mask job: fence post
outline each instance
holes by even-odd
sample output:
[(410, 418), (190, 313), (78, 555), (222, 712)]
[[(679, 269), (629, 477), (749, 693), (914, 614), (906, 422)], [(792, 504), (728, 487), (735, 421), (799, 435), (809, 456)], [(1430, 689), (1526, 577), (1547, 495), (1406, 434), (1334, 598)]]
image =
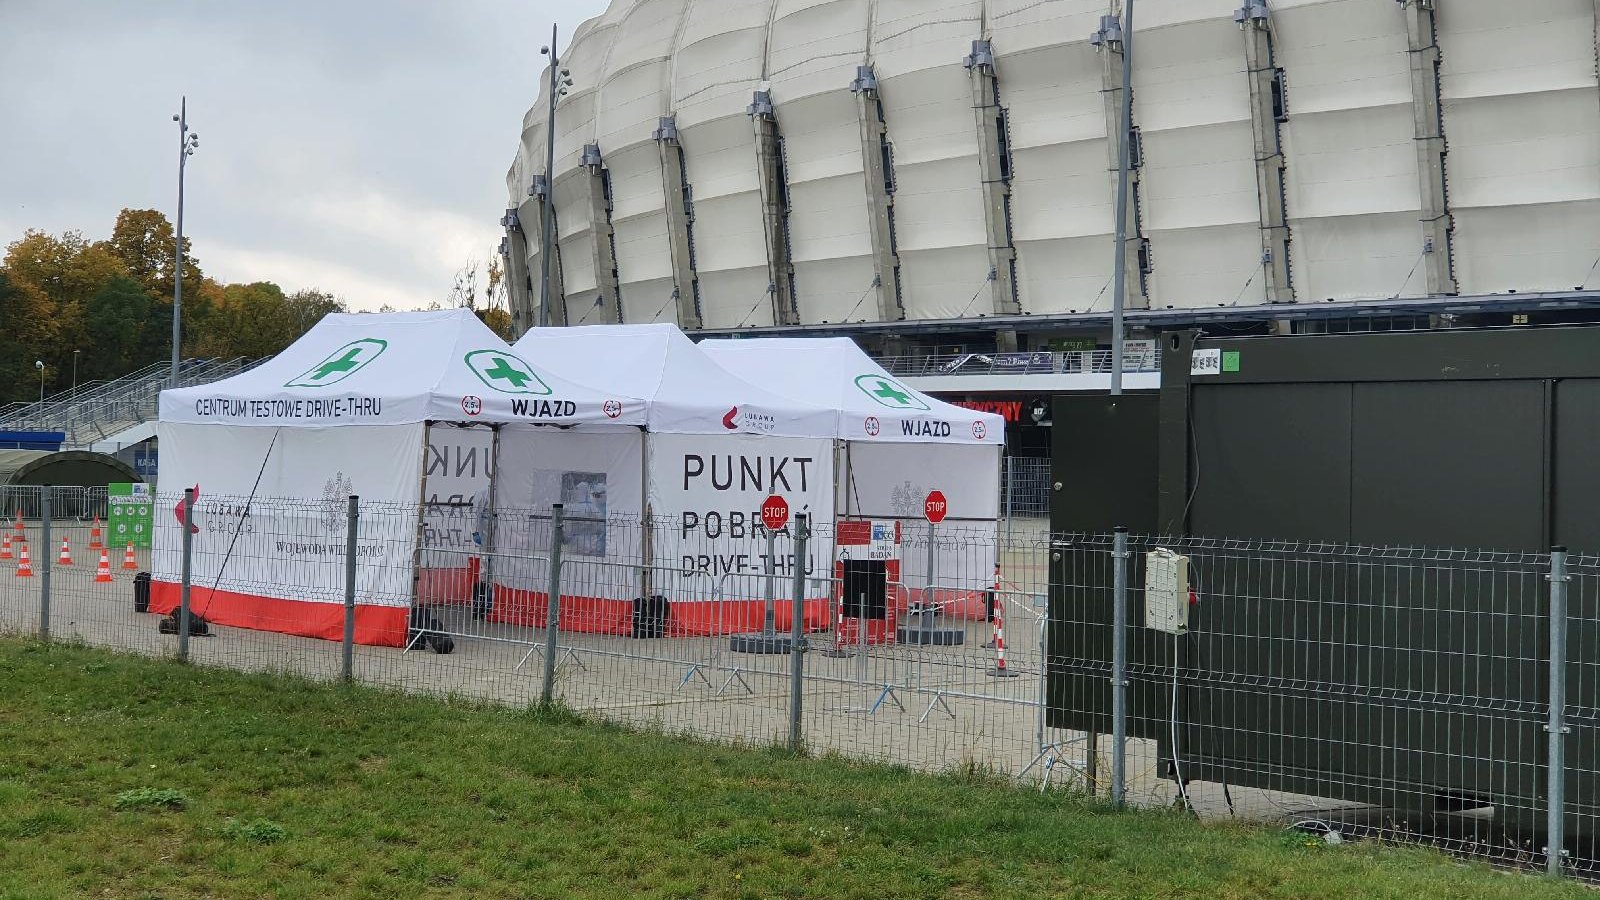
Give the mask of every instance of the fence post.
[(1565, 723), (1567, 627), (1567, 594), (1570, 577), (1567, 573), (1567, 553), (1565, 547), (1555, 546), (1550, 552), (1549, 657), (1549, 688), (1547, 786), (1547, 837), (1546, 854), (1548, 875), (1559, 876), (1562, 871), (1564, 854), (1564, 784), (1565, 776), (1564, 739), (1569, 730)]
[(544, 676), (541, 691), (541, 703), (548, 705), (553, 701), (553, 683), (555, 675), (561, 592), (560, 584), (562, 545), (564, 537), (564, 505), (559, 503), (552, 506), (552, 530), (544, 661)]
[(1009, 528), (1013, 512), (1013, 499), (1015, 491), (1015, 458), (1007, 453), (1005, 460), (1004, 482), (1005, 486), (1004, 495), (1004, 518)]
[(190, 630), (193, 535), (192, 514), (195, 491), (193, 487), (185, 489), (183, 505), (180, 608), (178, 626), (178, 656), (181, 661), (189, 661), (189, 634)]
[(1112, 651), (1112, 744), (1111, 799), (1114, 807), (1121, 808), (1125, 802), (1126, 735), (1127, 727), (1127, 691), (1126, 668), (1127, 640), (1127, 585), (1128, 535), (1126, 527), (1115, 528), (1113, 549), (1114, 563), (1114, 597)]
[(41, 517), (41, 547), (38, 563), (41, 575), (41, 586), (39, 638), (47, 642), (50, 637), (50, 621), (51, 575), (54, 563), (51, 547), (52, 535), (52, 499), (53, 489), (49, 486), (42, 486), (40, 507)]
[(791, 753), (800, 753), (803, 743), (802, 720), (804, 657), (807, 645), (804, 635), (803, 605), (806, 592), (806, 571), (810, 533), (810, 515), (801, 512), (796, 518), (795, 551), (795, 568), (792, 597), (792, 627), (790, 659), (791, 663), (789, 749)]
[(348, 498), (347, 521), (347, 537), (344, 603), (344, 623), (341, 668), (341, 679), (347, 683), (353, 679), (353, 651), (355, 627), (355, 603), (357, 543), (359, 516), (359, 497), (351, 494)]

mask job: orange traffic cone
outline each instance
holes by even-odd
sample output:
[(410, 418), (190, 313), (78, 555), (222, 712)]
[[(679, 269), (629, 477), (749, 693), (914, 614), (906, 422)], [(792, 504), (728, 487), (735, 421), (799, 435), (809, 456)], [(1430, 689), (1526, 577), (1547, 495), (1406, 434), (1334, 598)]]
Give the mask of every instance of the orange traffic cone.
[(27, 545), (25, 543), (20, 546), (20, 558), (16, 573), (16, 577), (21, 578), (28, 578), (33, 576), (32, 568)]
[(15, 514), (15, 521), (13, 530), (16, 535), (21, 536), (25, 533), (22, 519), (20, 509), (18, 509)]
[(0, 540), (0, 560), (9, 560), (13, 558), (12, 545), (12, 539), (10, 533), (6, 533)]
[(110, 569), (108, 552), (105, 548), (101, 548), (100, 559), (95, 577), (93, 582), (100, 583), (111, 583), (113, 580)]
[(103, 549), (101, 524), (98, 516), (95, 516), (92, 529), (89, 549)]
[(61, 566), (68, 566), (72, 565), (72, 561), (69, 543), (67, 538), (63, 536), (62, 544), (57, 564)]
[(138, 564), (136, 559), (132, 542), (127, 543), (124, 559), (122, 565), (122, 569), (133, 570), (138, 568)]

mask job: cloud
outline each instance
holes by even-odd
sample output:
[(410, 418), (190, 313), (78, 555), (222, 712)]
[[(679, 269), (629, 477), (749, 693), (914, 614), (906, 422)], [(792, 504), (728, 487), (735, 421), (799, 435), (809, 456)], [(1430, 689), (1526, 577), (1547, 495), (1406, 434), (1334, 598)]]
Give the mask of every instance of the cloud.
[(539, 65), (552, 16), (569, 36), (580, 20), (603, 12), (606, 0), (459, 0), (446, 4), (422, 0), (351, 4), (301, 0), (259, 4), (174, 0), (130, 4), (122, 0), (0, 0), (0, 33), (8, 38), (0, 62), (0, 83), (26, 87), (0, 93), (0, 121), (8, 125), (8, 139), (0, 143), (0, 246), (32, 228), (105, 237), (123, 207), (175, 210), (176, 131), (170, 117), (187, 93), (192, 127), (203, 139), (188, 168), (185, 229), (207, 274), (224, 281), (272, 280), (290, 289), (314, 286), (340, 294), (356, 307), (416, 306), (448, 295), (456, 270), (471, 257), (488, 258), (499, 244), (505, 173), (517, 146), (523, 114), (537, 96)]
[(387, 304), (398, 309), (422, 308), (435, 301), (443, 302), (448, 292), (448, 282), (443, 290), (432, 290), (409, 281), (385, 278), (367, 269), (292, 253), (241, 247), (218, 240), (195, 246), (196, 255), (204, 260), (209, 271), (227, 270), (231, 282), (273, 281), (289, 292), (310, 288), (325, 290), (348, 301), (353, 309), (370, 311)]

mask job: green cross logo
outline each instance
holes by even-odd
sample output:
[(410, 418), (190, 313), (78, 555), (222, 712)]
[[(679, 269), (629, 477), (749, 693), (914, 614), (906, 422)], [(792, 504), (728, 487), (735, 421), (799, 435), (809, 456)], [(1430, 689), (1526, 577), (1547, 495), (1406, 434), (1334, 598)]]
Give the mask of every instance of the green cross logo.
[(553, 392), (538, 376), (527, 363), (512, 354), (495, 350), (476, 350), (465, 355), (464, 360), (469, 367), (487, 387), (498, 392), (509, 394), (548, 395)]
[(329, 386), (343, 380), (368, 365), (386, 350), (387, 342), (381, 339), (363, 338), (345, 345), (322, 361), (291, 381), (285, 383), (285, 387), (319, 388)]
[(857, 387), (879, 404), (892, 409), (929, 411), (930, 407), (911, 391), (888, 377), (872, 374), (858, 376), (855, 380)]

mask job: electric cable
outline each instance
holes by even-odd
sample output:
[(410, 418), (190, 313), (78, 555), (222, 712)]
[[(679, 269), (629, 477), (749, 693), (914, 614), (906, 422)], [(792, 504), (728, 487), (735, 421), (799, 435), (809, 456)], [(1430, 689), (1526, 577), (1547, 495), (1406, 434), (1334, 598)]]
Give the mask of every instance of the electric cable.
[[(1179, 652), (1181, 635), (1174, 635), (1173, 644), (1173, 660), (1171, 686), (1171, 710), (1170, 717), (1171, 757), (1175, 782), (1186, 809), (1193, 815), (1194, 807), (1181, 772), (1178, 748), (1178, 737), (1177, 714)], [(1187, 603), (1187, 597), (1182, 601)]]

